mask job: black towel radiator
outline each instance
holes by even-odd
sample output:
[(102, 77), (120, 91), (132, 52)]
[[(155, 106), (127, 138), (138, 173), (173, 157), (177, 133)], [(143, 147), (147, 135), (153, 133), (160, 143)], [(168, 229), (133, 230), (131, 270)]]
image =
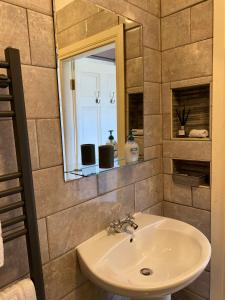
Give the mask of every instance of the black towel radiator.
[(19, 208), (22, 208), (22, 214), (19, 216), (10, 218), (2, 222), (2, 228), (4, 229), (12, 225), (21, 224), (23, 221), (23, 226), (13, 231), (9, 231), (3, 234), (3, 242), (5, 243), (25, 235), (28, 255), (30, 277), (34, 283), (38, 300), (44, 300), (45, 298), (44, 285), (41, 258), (37, 222), (33, 184), (31, 163), (29, 145), (27, 125), (24, 99), (21, 67), (19, 49), (7, 48), (5, 51), (5, 57), (6, 61), (0, 63), (0, 69), (7, 69), (7, 77), (3, 75), (0, 78), (0, 87), (8, 87), (9, 91), (9, 95), (0, 94), (0, 102), (7, 101), (10, 103), (10, 111), (0, 111), (0, 118), (12, 118), (16, 152), (18, 171), (10, 174), (0, 175), (0, 182), (5, 182), (16, 179), (19, 181), (19, 186), (11, 188), (6, 190), (0, 191), (0, 198), (1, 198), (16, 194), (21, 194), (21, 200), (16, 202), (5, 205), (0, 207), (0, 215), (4, 213), (12, 211)]

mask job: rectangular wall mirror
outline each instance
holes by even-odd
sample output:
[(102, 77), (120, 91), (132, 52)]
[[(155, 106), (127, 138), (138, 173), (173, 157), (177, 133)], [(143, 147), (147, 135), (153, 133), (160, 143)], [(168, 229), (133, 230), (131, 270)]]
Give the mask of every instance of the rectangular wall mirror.
[[(61, 122), (65, 181), (72, 180), (104, 171), (114, 167), (119, 167), (128, 163), (137, 163), (143, 159), (143, 60), (142, 25), (103, 9), (86, 0), (70, 0), (66, 1), (54, 0), (54, 13), (58, 68), (58, 75)], [(126, 145), (128, 134), (132, 131), (130, 138), (132, 145), (131, 150), (131, 159), (127, 150), (130, 146)], [(104, 158), (102, 161), (102, 153), (104, 153)], [(99, 145), (102, 151), (99, 150)]]

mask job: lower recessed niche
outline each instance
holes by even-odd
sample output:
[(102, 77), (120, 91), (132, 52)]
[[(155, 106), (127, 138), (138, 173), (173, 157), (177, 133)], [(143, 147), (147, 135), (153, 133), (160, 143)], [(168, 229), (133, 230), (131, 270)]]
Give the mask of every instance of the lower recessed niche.
[(173, 127), (172, 134), (173, 138), (179, 137), (178, 132), (181, 127), (181, 124), (177, 115), (177, 111), (182, 113), (185, 106), (186, 116), (189, 110), (188, 119), (185, 127), (186, 135), (182, 138), (189, 138), (189, 132), (193, 129), (206, 129), (209, 133), (209, 139), (210, 137), (210, 84), (205, 84), (203, 85), (199, 85), (172, 89), (172, 129)]
[(196, 161), (186, 160), (182, 160), (174, 159), (173, 162), (173, 180), (175, 183), (192, 186), (200, 186), (198, 185), (210, 186), (210, 162)]

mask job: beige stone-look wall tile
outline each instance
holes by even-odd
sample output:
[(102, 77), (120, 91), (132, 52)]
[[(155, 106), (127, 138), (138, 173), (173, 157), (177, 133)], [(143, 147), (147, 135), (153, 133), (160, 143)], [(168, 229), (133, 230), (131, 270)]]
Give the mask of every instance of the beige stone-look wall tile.
[[(192, 78), (184, 80), (175, 81), (170, 83), (170, 87), (171, 89), (178, 88), (187, 87), (191, 86), (202, 85), (212, 83), (213, 76), (206, 76), (204, 77)], [(164, 84), (162, 85), (166, 85), (165, 86), (169, 84), (168, 83)], [(169, 88), (168, 86), (166, 87)], [(168, 91), (167, 92), (168, 94)]]
[(38, 229), (39, 233), (40, 247), (41, 252), (42, 264), (44, 264), (48, 262), (49, 260), (48, 240), (46, 224), (46, 219), (44, 218), (39, 220), (38, 221)]
[(107, 11), (102, 11), (99, 13), (94, 15), (87, 19), (87, 37), (88, 37), (101, 32), (108, 29), (112, 28), (114, 26), (118, 25), (118, 17), (117, 15)]
[(31, 156), (32, 170), (36, 170), (39, 169), (39, 155), (38, 151), (37, 136), (35, 120), (28, 120), (27, 122), (28, 128), (29, 140), (30, 152)]
[(58, 33), (73, 25), (82, 21), (99, 12), (99, 8), (98, 7), (94, 5), (90, 5), (88, 1), (84, 0), (80, 0), (78, 5), (77, 1), (73, 1), (69, 4), (59, 11), (58, 11), (56, 16), (57, 22), (57, 31)]
[(172, 125), (171, 114), (163, 114), (163, 138), (164, 140), (168, 140), (171, 139), (171, 127)]
[(194, 226), (204, 233), (210, 240), (210, 212), (206, 211), (207, 210), (202, 210), (191, 207), (186, 206), (172, 203), (164, 201), (164, 216), (174, 218), (184, 222), (186, 222)]
[(89, 199), (93, 198), (97, 196), (97, 185), (95, 176), (90, 177), (65, 183), (63, 176), (63, 168), (59, 166), (33, 172), (34, 186), (38, 218), (41, 218), (53, 214), (69, 207), (71, 207)]
[(146, 179), (147, 178), (161, 173), (162, 169), (161, 159), (154, 159), (152, 160), (137, 164), (136, 165), (132, 165), (113, 170), (109, 172), (101, 173), (98, 176), (98, 180), (99, 194), (103, 194), (107, 192), (111, 191), (115, 189), (120, 188), (129, 184)]
[(211, 159), (211, 142), (205, 141), (164, 141), (163, 146), (163, 155), (164, 157), (181, 159), (190, 160), (210, 161)]
[(172, 14), (173, 13), (177, 11), (179, 11), (183, 9), (194, 5), (201, 2), (206, 1), (204, 0), (178, 0), (180, 1), (174, 0), (161, 0), (161, 11), (162, 17), (166, 15)]
[(144, 159), (146, 160), (150, 160), (156, 158), (161, 158), (162, 154), (162, 146), (160, 145), (157, 145), (153, 146), (144, 148)]
[(47, 222), (49, 243), (50, 257), (53, 258), (59, 256), (78, 245), (100, 231), (106, 228), (113, 219), (124, 217), (129, 212), (134, 213), (134, 186), (131, 185), (124, 188), (117, 190), (68, 209), (60, 212), (51, 216), (47, 217)]
[(143, 213), (146, 213), (154, 215), (162, 216), (163, 214), (163, 201), (159, 203), (158, 203), (155, 205), (154, 205), (151, 207), (144, 210)]
[(7, 242), (4, 246), (4, 266), (0, 268), (0, 280), (1, 286), (4, 286), (9, 284), (24, 276), (28, 273), (28, 264), (26, 246), (26, 242), (25, 237), (21, 237), (9, 242)]
[(126, 60), (126, 87), (138, 87), (143, 85), (143, 61), (142, 57), (137, 58)]
[(162, 142), (162, 116), (160, 115), (147, 115), (149, 116), (144, 116), (144, 146), (147, 147), (155, 145), (163, 143)]
[(80, 271), (77, 260), (77, 255), (74, 250), (57, 259), (50, 262), (43, 266), (44, 280), (45, 284), (46, 298), (49, 300), (59, 300), (70, 292), (77, 286), (81, 284), (85, 280)]
[(128, 2), (137, 6), (138, 6), (143, 9), (146, 10), (148, 9), (148, 0), (128, 0)]
[(142, 24), (144, 24), (143, 31), (143, 45), (150, 48), (158, 50), (160, 50), (161, 41), (160, 38), (160, 19), (150, 14), (148, 14), (145, 19), (144, 21), (146, 21), (144, 23), (141, 21)]
[(45, 68), (32, 66), (22, 66), (22, 72), (24, 91), (26, 110), (27, 118), (50, 118), (59, 116), (59, 108), (58, 99), (57, 86), (56, 69)]
[(31, 60), (33, 65), (49, 67), (55, 67), (56, 63), (55, 62), (56, 58), (55, 57), (55, 49), (54, 34), (53, 21), (52, 17), (48, 16), (29, 10), (28, 11), (28, 20), (29, 32), (31, 52)]
[(111, 296), (106, 292), (101, 289), (89, 281), (88, 282), (83, 284), (71, 293), (61, 300), (128, 300), (130, 299), (120, 296), (117, 299), (116, 296)]
[(148, 9), (150, 13), (158, 17), (160, 17), (160, 16), (161, 12), (160, 14), (161, 5), (160, 0), (148, 0)]
[(192, 284), (187, 287), (190, 291), (199, 295), (205, 298), (206, 299), (210, 299), (210, 273), (205, 271), (192, 283)]
[(126, 59), (136, 58), (142, 56), (142, 29), (139, 25), (139, 27), (134, 28), (125, 32), (125, 53)]
[(161, 24), (162, 28), (161, 27), (162, 37), (162, 50), (168, 49), (171, 48), (175, 48), (175, 47), (190, 43), (191, 36), (190, 31), (190, 9), (186, 9), (186, 10), (181, 11), (172, 15), (162, 18)]
[(170, 83), (165, 83), (161, 85), (161, 96), (162, 108), (162, 112), (165, 114), (171, 113), (172, 105), (172, 101), (171, 88)]
[(174, 300), (205, 300), (205, 298), (203, 298), (187, 290), (184, 289), (174, 294), (173, 297)]
[(0, 151), (0, 175), (6, 174), (17, 171), (17, 164), (15, 148), (14, 138), (12, 121), (8, 120), (1, 120), (0, 123), (0, 133), (1, 131), (0, 140), (0, 146), (1, 144)]
[(39, 149), (40, 165), (41, 168), (45, 168), (62, 164), (62, 151), (61, 138), (60, 123), (59, 119), (40, 119), (38, 120), (37, 121), (37, 127), (38, 145)]
[(150, 207), (163, 200), (163, 179), (162, 175), (157, 175), (145, 180), (139, 182), (135, 184), (135, 211), (142, 211)]
[(192, 206), (192, 191), (190, 186), (179, 184), (174, 183), (171, 175), (164, 174), (164, 200), (180, 204), (190, 206)]
[(161, 81), (161, 53), (158, 51), (150, 49), (145, 47), (144, 50), (144, 81), (153, 82), (157, 83), (156, 82), (160, 83)]
[(207, 1), (199, 4), (191, 8), (191, 39), (193, 42), (205, 39), (210, 38), (213, 36), (213, 2), (210, 0)]
[(172, 174), (173, 172), (173, 160), (169, 158), (163, 158), (163, 170), (164, 174)]
[(159, 83), (155, 83), (145, 82), (144, 85), (144, 114), (148, 115), (151, 114), (160, 114), (161, 112), (160, 92), (160, 85)]
[(50, 15), (52, 15), (52, 1), (50, 0), (5, 0), (5, 2), (6, 2), (20, 6), (26, 8), (39, 12)]
[(76, 24), (64, 30), (57, 34), (58, 49), (59, 48), (60, 49), (79, 41), (85, 38), (86, 38), (87, 34), (86, 29), (86, 24), (85, 22), (81, 22), (81, 23)]
[(209, 187), (205, 187), (201, 186), (203, 187), (192, 187), (192, 188), (193, 206), (197, 208), (209, 210), (210, 212), (211, 208), (211, 191)]
[(187, 45), (173, 49), (162, 52), (162, 78), (163, 82), (166, 82), (180, 80), (197, 77), (208, 76), (212, 74), (212, 39), (207, 40)]
[(26, 9), (6, 3), (1, 1), (0, 4), (0, 29), (1, 27), (0, 36), (0, 60), (5, 60), (4, 49), (8, 47), (12, 47), (20, 49), (21, 61), (22, 63), (29, 64), (30, 62), (30, 55), (29, 40), (28, 33), (27, 20)]

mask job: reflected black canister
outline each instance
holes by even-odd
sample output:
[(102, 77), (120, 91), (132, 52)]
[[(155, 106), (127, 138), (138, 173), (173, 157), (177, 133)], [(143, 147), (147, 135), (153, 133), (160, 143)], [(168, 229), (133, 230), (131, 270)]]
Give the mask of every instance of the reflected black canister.
[(93, 144), (82, 144), (81, 147), (81, 153), (82, 165), (94, 165), (96, 163), (95, 156), (95, 145)]
[(114, 166), (114, 147), (111, 145), (103, 145), (99, 146), (99, 167), (102, 168), (113, 168)]

